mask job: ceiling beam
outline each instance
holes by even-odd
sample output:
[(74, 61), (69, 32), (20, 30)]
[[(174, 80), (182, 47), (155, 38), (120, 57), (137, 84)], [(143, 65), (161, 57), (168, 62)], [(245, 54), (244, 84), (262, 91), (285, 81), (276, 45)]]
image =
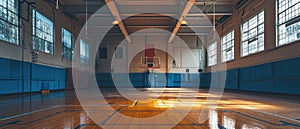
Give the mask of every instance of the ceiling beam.
[[(146, 1), (144, 0), (138, 0), (130, 1), (124, 0), (126, 1), (122, 0), (118, 0), (117, 3), (119, 5), (177, 5), (178, 3), (178, 1), (176, 0), (163, 0), (165, 1), (157, 0)], [(202, 0), (200, 1), (195, 1), (194, 5), (211, 5), (215, 2), (214, 1), (208, 1)], [(218, 0), (217, 2), (216, 0), (215, 4), (220, 5), (233, 5), (233, 2), (232, 1), (224, 0)]]
[[(221, 16), (226, 15), (230, 16), (234, 13), (228, 12), (220, 12), (212, 13), (208, 12), (210, 13), (191, 13), (186, 15), (186, 18), (194, 18), (192, 17), (197, 18), (207, 16)], [(169, 16), (176, 17), (176, 14), (137, 14), (139, 15), (133, 14), (119, 14), (123, 17), (155, 17), (164, 19), (165, 18)], [(110, 14), (94, 14), (94, 16), (105, 17), (109, 17), (112, 15)], [(87, 15), (83, 12), (81, 13), (71, 13), (74, 15), (78, 16), (83, 15)], [(88, 15), (92, 15), (94, 13), (88, 13)]]
[(129, 44), (130, 43), (132, 42), (130, 37), (125, 27), (124, 23), (123, 23), (119, 12), (118, 9), (115, 4), (113, 0), (105, 0), (106, 3), (110, 10), (112, 14), (119, 23), (118, 24), (120, 28), (121, 31), (125, 37)]
[(136, 0), (132, 1), (128, 0), (118, 0), (117, 4), (120, 5), (174, 5), (178, 4), (178, 1), (176, 0), (162, 0), (164, 1), (160, 0)]
[(220, 0), (214, 1), (207, 1), (203, 0), (205, 1), (197, 1), (196, 0), (195, 5), (215, 5), (213, 4), (218, 5), (232, 5), (235, 3), (232, 1), (225, 0), (221, 1), (223, 0), (218, 1)]
[[(160, 25), (129, 25), (131, 26), (126, 26), (126, 28), (129, 28), (127, 29), (132, 28), (172, 28), (175, 26)], [(212, 28), (215, 26), (209, 25), (200, 25), (196, 26), (179, 26), (182, 28)], [(88, 27), (92, 27), (107, 28), (112, 26), (90, 26)], [(116, 27), (115, 25), (114, 27)]]
[[(169, 33), (160, 33), (154, 32), (156, 33), (152, 32), (143, 32), (139, 33), (136, 33), (132, 35), (136, 36), (140, 35), (143, 36), (148, 35), (146, 36), (153, 35), (162, 35), (166, 36), (164, 35), (169, 35)], [(176, 35), (183, 36), (207, 36), (210, 34), (208, 33), (194, 33), (190, 32), (192, 33), (188, 33), (184, 32), (186, 33), (179, 33)], [(119, 36), (123, 34), (119, 33), (107, 33), (104, 35), (114, 35)]]
[(195, 0), (191, 0), (187, 1), (186, 5), (179, 18), (178, 17), (178, 21), (168, 41), (168, 43), (172, 43), (172, 42), (174, 39), (177, 33), (181, 26), (181, 22), (182, 22), (184, 17), (188, 14), (192, 7), (195, 2)]
[[(88, 5), (88, 12), (86, 12), (85, 5), (77, 5), (67, 4), (62, 8), (65, 13), (72, 15), (84, 15), (88, 14), (89, 15), (93, 14), (99, 9), (104, 6), (101, 4)], [(211, 15), (221, 15), (225, 13), (226, 14), (232, 14), (233, 10), (233, 6), (231, 5), (216, 5), (216, 9), (214, 12), (211, 7), (206, 10), (202, 10), (209, 5), (195, 5), (195, 7), (199, 8), (199, 10), (195, 9), (189, 12), (189, 14), (194, 14), (204, 15), (202, 14)], [(126, 17), (134, 15), (138, 15), (136, 13), (140, 11), (136, 8), (138, 7), (142, 9), (145, 8), (145, 13), (147, 13), (146, 8), (147, 9), (151, 11), (148, 12), (156, 12), (150, 9), (151, 5), (146, 6), (146, 5), (137, 6), (135, 5), (120, 5), (122, 6), (118, 6), (118, 10), (122, 10), (122, 14), (119, 15)], [(178, 10), (177, 6), (165, 6), (171, 9), (169, 9), (165, 11), (155, 15), (163, 15), (167, 16), (178, 17), (178, 14), (173, 13), (176, 12), (178, 12)], [(102, 14), (95, 14), (98, 15), (105, 15), (103, 16), (110, 15), (110, 14), (109, 10), (105, 11), (104, 10), (100, 13)], [(138, 14), (141, 15), (147, 15), (152, 16), (155, 14), (148, 14), (150, 13), (146, 14)], [(164, 8), (163, 4), (161, 7), (162, 8)], [(155, 7), (157, 6), (152, 6)], [(216, 14), (213, 13), (215, 12)]]

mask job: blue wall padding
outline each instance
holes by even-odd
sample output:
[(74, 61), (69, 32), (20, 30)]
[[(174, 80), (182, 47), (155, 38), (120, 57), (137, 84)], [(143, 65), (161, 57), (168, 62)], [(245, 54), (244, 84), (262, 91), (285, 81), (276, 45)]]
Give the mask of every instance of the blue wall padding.
[[(196, 83), (197, 79), (200, 79), (200, 88), (205, 88), (216, 87), (235, 90), (253, 91), (266, 92), (276, 93), (295, 94), (300, 94), (300, 68), (299, 66), (300, 62), (300, 58), (295, 58), (286, 60), (248, 67), (229, 70), (225, 72), (208, 73), (194, 74), (190, 74), (190, 79), (192, 80), (186, 81), (186, 73), (181, 74), (175, 73), (170, 73), (162, 75), (158, 74), (158, 78), (161, 78), (160, 76), (165, 76), (167, 79), (167, 84), (162, 79), (161, 81), (158, 79), (158, 83), (155, 84), (161, 87), (168, 87), (172, 88), (183, 87), (189, 87)], [(148, 76), (143, 73), (130, 73), (130, 80), (134, 87), (139, 88), (146, 87), (147, 83), (145, 78)], [(98, 73), (97, 76), (98, 83), (100, 87), (114, 87), (114, 83), (109, 73)], [(226, 73), (226, 79), (221, 77)], [(212, 80), (213, 76), (217, 78), (216, 80)], [(222, 86), (222, 80), (226, 83)]]
[(51, 67), (42, 65), (27, 63), (29, 62), (23, 62), (24, 72), (24, 86), (23, 88), (22, 81), (22, 61), (0, 58), (0, 94), (24, 93), (31, 92), (37, 92), (42, 90), (43, 89), (56, 90), (60, 90), (65, 89), (66, 75), (66, 69), (62, 68)]
[[(221, 72), (212, 73), (190, 74), (189, 76), (190, 80), (187, 79), (187, 73), (178, 74), (180, 73), (156, 74), (157, 78), (154, 83), (157, 87), (168, 87), (172, 88), (185, 87), (190, 87), (196, 84), (197, 80), (200, 79), (200, 88), (208, 88), (212, 86), (215, 87), (222, 87), (221, 81), (211, 81), (212, 77), (219, 77), (226, 73), (225, 89), (252, 91), (256, 91), (276, 93), (296, 94), (300, 94), (300, 58), (296, 58), (285, 60), (248, 67), (235, 69)], [(22, 87), (22, 63), (23, 62), (9, 59), (0, 58), (0, 94), (22, 93), (39, 91), (43, 89), (56, 90), (65, 89), (66, 77), (66, 69), (28, 63), (29, 62), (24, 62), (24, 87)], [(121, 86), (127, 86), (131, 83), (135, 88), (143, 88), (147, 86), (148, 79), (145, 78), (148, 76), (143, 73), (130, 73), (128, 76), (126, 72), (121, 74), (113, 75), (118, 78)], [(111, 73), (97, 73), (96, 76), (98, 85), (101, 87), (115, 87)], [(130, 82), (129, 83), (125, 77), (129, 77)]]

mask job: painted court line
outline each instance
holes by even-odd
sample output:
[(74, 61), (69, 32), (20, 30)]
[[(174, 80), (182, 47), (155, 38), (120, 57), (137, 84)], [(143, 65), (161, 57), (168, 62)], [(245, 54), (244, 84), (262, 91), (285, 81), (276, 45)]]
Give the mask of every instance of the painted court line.
[(295, 122), (299, 123), (300, 121), (298, 120), (296, 120), (292, 118), (290, 118), (276, 114), (268, 112), (260, 111), (256, 111), (252, 110), (250, 111), (258, 112), (264, 114), (273, 116), (285, 119)]
[(6, 127), (6, 126), (18, 124), (18, 123), (22, 121), (17, 120), (19, 121), (15, 121), (1, 125), (0, 124), (0, 128)]
[(31, 114), (36, 113), (38, 112), (47, 110), (55, 108), (60, 107), (59, 104), (58, 106), (54, 106), (47, 108), (41, 109), (34, 111), (29, 112), (17, 115), (2, 119), (0, 119), (0, 121), (3, 121), (11, 119), (18, 117), (19, 117)]
[[(278, 114), (270, 113), (271, 112), (259, 111), (250, 109), (246, 109), (254, 112), (256, 112), (268, 115), (281, 118), (285, 119), (295, 122), (299, 123), (298, 122), (300, 121), (295, 120), (295, 119), (283, 116), (282, 116)], [(254, 108), (256, 107), (250, 106), (248, 107), (252, 107)], [(240, 105), (239, 107), (241, 107)]]
[(125, 107), (122, 107), (116, 110), (108, 117), (101, 123), (101, 125), (105, 125), (113, 116), (124, 108)]
[[(17, 115), (16, 115), (9, 117), (1, 119), (0, 118), (0, 122), (3, 121), (19, 117), (35, 113), (43, 111), (52, 109), (62, 107), (78, 106), (83, 106), (81, 105), (58, 105), (50, 107), (37, 110), (29, 112), (24, 113)], [(83, 105), (86, 106), (108, 106), (106, 105)]]
[[(3, 121), (19, 117), (35, 113), (43, 111), (52, 109), (62, 107), (80, 106), (83, 106), (81, 105), (55, 105), (57, 106), (53, 106), (48, 108), (41, 109), (34, 111), (28, 112), (21, 114), (5, 118), (1, 119), (0, 120), (1, 121)], [(285, 119), (298, 123), (300, 122), (300, 119), (294, 119), (283, 116), (276, 114), (262, 111), (252, 110), (251, 111), (260, 113), (273, 116), (276, 117), (282, 118)], [(109, 106), (107, 105), (83, 105), (86, 106)], [(136, 101), (132, 104), (135, 104), (139, 101)], [(116, 113), (119, 111), (115, 111), (117, 112), (114, 112), (112, 116)], [(131, 105), (127, 105), (125, 106), (129, 106)], [(122, 109), (121, 107), (119, 110)], [(119, 104), (118, 106), (120, 106)]]
[[(285, 104), (289, 104), (300, 105), (300, 103), (296, 103), (283, 101), (277, 99), (271, 98), (265, 98), (261, 96), (255, 96), (255, 97), (252, 95), (245, 95), (247, 94), (241, 95), (237, 93), (226, 93), (224, 94), (224, 95), (228, 96), (229, 94), (229, 96), (233, 98), (239, 98), (237, 97), (233, 97), (236, 96), (240, 96), (244, 97), (242, 96), (246, 97), (244, 96), (253, 97), (250, 99), (259, 100), (259, 101), (263, 100), (267, 102), (272, 101), (273, 102), (277, 102), (275, 103), (279, 102)], [(227, 94), (228, 94), (228, 95), (225, 95)]]

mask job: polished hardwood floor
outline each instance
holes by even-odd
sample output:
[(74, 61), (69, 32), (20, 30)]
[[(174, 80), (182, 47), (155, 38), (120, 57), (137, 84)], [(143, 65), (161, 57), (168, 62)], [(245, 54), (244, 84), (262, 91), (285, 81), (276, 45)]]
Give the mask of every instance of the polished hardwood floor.
[[(82, 129), (107, 128), (142, 129), (149, 128), (153, 129), (166, 128), (171, 128), (180, 129), (178, 128), (221, 129), (293, 129), (300, 128), (300, 100), (298, 95), (279, 95), (267, 93), (261, 93), (230, 91), (225, 92), (217, 105), (208, 102), (206, 97), (215, 95), (206, 90), (184, 89), (146, 89), (140, 90), (149, 93), (153, 93), (153, 96), (146, 97), (147, 99), (136, 100), (132, 101), (125, 98), (114, 89), (101, 89), (106, 101), (104, 105), (85, 105), (85, 109), (81, 106), (74, 91), (54, 92), (45, 95), (39, 94), (12, 95), (8, 96), (0, 96), (0, 128), (16, 129), (20, 128), (39, 129), (53, 128), (62, 129)], [(138, 122), (127, 118), (142, 119), (158, 116), (166, 112), (171, 112), (167, 115), (159, 117), (148, 124)], [(202, 123), (200, 120), (200, 115), (206, 115), (210, 117)], [(175, 125), (172, 124), (173, 120), (178, 118), (181, 120)], [(89, 116), (89, 113), (97, 117), (96, 121)], [(116, 111), (112, 112), (107, 111), (108, 106)], [(132, 93), (130, 94), (138, 96), (143, 94), (140, 93), (136, 94)], [(196, 93), (196, 96), (190, 96), (192, 93)], [(181, 93), (181, 97), (177, 98), (179, 93)], [(155, 94), (159, 91), (159, 95)], [(217, 106), (214, 110), (213, 106)], [(182, 118), (178, 117), (185, 116)]]

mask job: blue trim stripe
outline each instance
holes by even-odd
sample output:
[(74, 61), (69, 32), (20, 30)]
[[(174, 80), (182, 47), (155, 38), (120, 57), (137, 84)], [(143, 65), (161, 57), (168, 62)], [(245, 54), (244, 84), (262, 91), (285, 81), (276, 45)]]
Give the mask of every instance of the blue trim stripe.
[[(155, 73), (158, 77), (155, 83), (156, 87), (163, 87), (174, 88), (195, 86), (195, 82), (200, 79), (200, 88), (210, 88), (211, 83), (211, 79), (213, 75), (217, 77), (226, 74), (225, 89), (236, 90), (249, 91), (266, 92), (275, 93), (292, 94), (296, 94), (300, 95), (300, 68), (299, 66), (300, 62), (300, 58), (290, 59), (281, 61), (268, 63), (249, 67), (234, 69), (226, 71), (211, 73), (190, 74), (190, 81), (185, 81), (186, 75), (185, 73), (166, 73), (168, 74)], [(146, 88), (150, 83), (146, 83), (148, 79), (147, 73), (130, 73), (129, 75), (131, 83), (135, 88)], [(111, 73), (96, 73), (97, 82), (100, 87), (115, 87), (112, 77)], [(127, 73), (119, 73), (118, 76), (120, 77), (124, 76), (124, 78), (127, 77)], [(218, 86), (223, 86), (222, 81), (217, 81), (219, 82), (213, 82)], [(124, 85), (128, 86), (130, 83), (125, 81), (120, 85)], [(167, 81), (162, 78), (166, 77)]]

